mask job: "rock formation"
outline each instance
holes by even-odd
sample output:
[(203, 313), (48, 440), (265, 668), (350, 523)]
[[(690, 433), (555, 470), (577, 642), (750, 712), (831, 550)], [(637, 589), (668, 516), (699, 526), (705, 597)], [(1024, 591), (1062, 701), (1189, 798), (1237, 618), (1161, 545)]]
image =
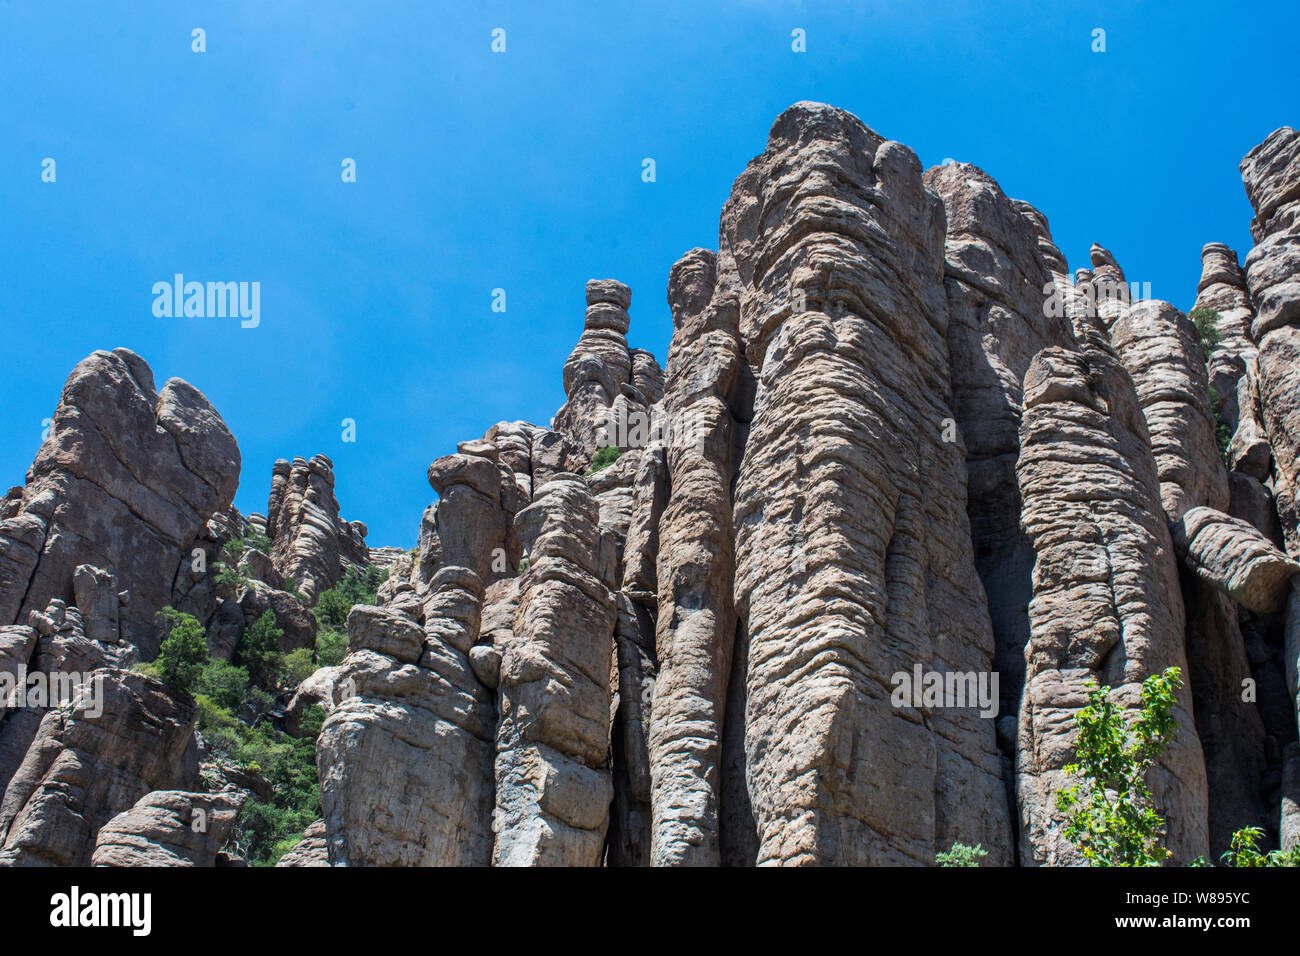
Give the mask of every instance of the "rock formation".
[(430, 631), (406, 615), (382, 608), (356, 607), (348, 618), (349, 650), (336, 679), (336, 702), (319, 735), (317, 748), (329, 859), (335, 865), (488, 865), (492, 847), (492, 735), (494, 712), (492, 700), (470, 670), (467, 651), (473, 643), (477, 622), (467, 608), (481, 596), (476, 576), (466, 569), (449, 568), (442, 571), (429, 603), (448, 616), (426, 618)]
[(335, 585), (349, 565), (366, 565), (369, 560), (369, 551), (365, 544), (366, 528), (362, 522), (346, 522), (339, 516), (339, 505), (334, 490), (335, 479), (332, 460), (318, 453), (310, 459), (296, 458), (292, 462), (282, 459), (275, 462), (264, 533), (272, 540), (271, 560), (276, 572), (294, 581), (307, 604), (313, 603), (317, 594)]
[(597, 506), (581, 477), (563, 474), (538, 490), (532, 503), (516, 517), (530, 564), (522, 582), (513, 642), (503, 657), (500, 674), (500, 722), (497, 729), (495, 839), (493, 863), (499, 866), (595, 866), (602, 858), (612, 792), (610, 774), (606, 767), (609, 739), (611, 653), (614, 617), (612, 548), (599, 530)]
[(628, 311), (632, 295), (627, 286), (614, 280), (592, 280), (587, 283), (585, 328), (564, 367), (563, 380), (567, 401), (555, 415), (551, 428), (571, 439), (584, 462), (590, 462), (598, 448), (610, 445), (625, 449), (631, 446), (629, 435), (648, 426), (650, 408), (663, 394), (663, 373), (653, 355), (643, 350), (629, 350), (626, 337), (630, 322)]
[[(148, 659), (155, 655), (162, 636), (154, 619), (157, 611), (170, 602), (178, 568), (191, 560), (191, 548), (213, 514), (231, 505), (241, 465), (237, 444), (217, 412), (200, 392), (181, 379), (172, 379), (158, 392), (149, 366), (133, 351), (97, 351), (76, 366), (65, 384), (47, 436), (29, 470), (21, 499), (11, 502), (0, 525), (0, 623), (23, 625), (29, 612), (43, 610), (53, 598), (75, 605), (78, 592), (94, 606), (84, 609), (96, 627), (109, 628)], [(114, 608), (108, 587), (122, 587)], [(78, 568), (93, 567), (77, 585)]]
[(193, 733), (195, 710), (193, 703), (173, 696), (160, 682), (143, 675), (116, 669), (95, 670), (68, 705), (48, 712), (23, 762), (9, 782), (0, 806), (0, 865), (89, 865), (98, 831), (116, 815), (130, 809), (151, 790), (186, 789), (198, 772)]
[[(657, 623), (653, 653), (658, 665), (648, 726), (648, 752), (652, 814), (651, 862), (657, 865), (717, 865), (722, 861), (720, 828), (722, 732), (736, 623), (731, 586), (735, 568), (732, 515), (733, 446), (738, 428), (729, 404), (738, 390), (743, 362), (736, 295), (717, 291), (717, 256), (699, 248), (680, 259), (670, 272), (668, 294), (675, 324), (665, 405), (669, 431), (665, 445), (667, 497), (651, 492), (648, 508), (659, 511), (656, 534), (659, 559), (654, 568), (625, 564), (624, 587), (634, 592), (657, 570)], [(623, 653), (633, 668), (638, 668), (637, 640), (629, 633)]]
[[(275, 801), (285, 777), (236, 755), (192, 698), (130, 668), (157, 654), (164, 605), (198, 618), (212, 658), (231, 660), (246, 629), (270, 611), (284, 633), (279, 650), (340, 654), (336, 605), (319, 636), (311, 604), (354, 566), (386, 569), (374, 602), (350, 609), (343, 662), (234, 700), (229, 713), (309, 760), (314, 739), (321, 812), (278, 866), (572, 866), (929, 865), (956, 843), (983, 845), (990, 865), (1079, 865), (1056, 804), (1090, 687), (1104, 684), (1130, 713), (1147, 677), (1178, 667), (1177, 732), (1148, 779), (1175, 863), (1219, 855), (1240, 827), (1264, 826), (1268, 847), (1300, 842), (1300, 507), (1300, 136), (1280, 128), (1241, 162), (1256, 244), (1242, 266), (1224, 244), (1205, 245), (1195, 307), (1217, 311), (1218, 341), (1206, 356), (1201, 328), (1169, 302), (1139, 298), (1113, 253), (1097, 244), (1073, 276), (1041, 212), (968, 163), (922, 170), (915, 154), (832, 106), (800, 102), (776, 118), (764, 149), (737, 178), (720, 216), (717, 250), (690, 249), (667, 274), (673, 333), (664, 372), (651, 353), (628, 347), (630, 289), (611, 278), (587, 282), (584, 327), (561, 375), (566, 398), (549, 428), (505, 420), (432, 460), (417, 548), (367, 547), (365, 525), (341, 519), (329, 457), (276, 461), (266, 517), (233, 509), (240, 451), (214, 408), (179, 379), (156, 392), (148, 366), (130, 351), (96, 352), (73, 370), (25, 485), (0, 497), (0, 678), (8, 688), (35, 674), (57, 691), (0, 698), (0, 865), (207, 866), (242, 862), (248, 807)], [(310, 790), (293, 827), (316, 815)]]
[(760, 864), (854, 864), (927, 863), (954, 841), (983, 844), (995, 864), (1010, 860), (1010, 828), (992, 722), (972, 708), (895, 707), (891, 701), (892, 674), (989, 674), (994, 648), (987, 606), (975, 569), (966, 506), (966, 470), (961, 446), (943, 440), (943, 423), (951, 419), (942, 203), (922, 184), (920, 164), (907, 146), (881, 138), (842, 110), (802, 102), (780, 115), (765, 150), (738, 179), (722, 214), (721, 282), (738, 288), (740, 334), (758, 386), (734, 500), (737, 610), (749, 634), (745, 750)]
[(1009, 199), (990, 176), (970, 164), (953, 163), (927, 170), (924, 183), (943, 200), (946, 214), (945, 269), (944, 283), (950, 316), (947, 337), (951, 366), (952, 406), (966, 453), (968, 476), (968, 506), (977, 567), (986, 592), (996, 642), (995, 669), (1000, 673), (1001, 711), (1010, 716), (1018, 706), (1024, 671), (1024, 649), (1028, 639), (1027, 607), (1032, 593), (1033, 550), (1020, 527), (1021, 502), (1015, 476), (1024, 375), (1034, 355), (1044, 347), (1070, 344), (1074, 338), (1063, 308), (1053, 308), (1049, 300), (1055, 283), (1052, 269), (1065, 264), (1052, 242), (1045, 217), (1032, 208)]
[(99, 830), (91, 860), (93, 866), (120, 867), (147, 866), (213, 866), (235, 822), (243, 797), (232, 792), (211, 794), (164, 790), (155, 790), (145, 795), (129, 810), (113, 818)]
[[(1047, 349), (1036, 356), (1025, 377), (1020, 457), (1016, 468), (1025, 509), (1021, 520), (1036, 552), (1025, 689), (1021, 705), (1018, 743), (1017, 790), (1021, 819), (1021, 860), (1024, 865), (1078, 863), (1078, 853), (1065, 842), (1054, 801), (1055, 793), (1070, 782), (1062, 769), (1073, 757), (1072, 715), (1085, 705), (1089, 682), (1114, 688), (1126, 708), (1137, 705), (1142, 680), (1173, 665), (1187, 671), (1183, 642), (1184, 616), (1173, 544), (1160, 505), (1160, 488), (1145, 421), (1134, 385), (1096, 328), (1086, 336), (1083, 350)], [(1181, 861), (1208, 853), (1206, 771), (1200, 744), (1193, 735), (1177, 735), (1149, 783), (1168, 824), (1167, 845)], [(1193, 727), (1191, 694), (1182, 690), (1175, 717), (1183, 727)]]

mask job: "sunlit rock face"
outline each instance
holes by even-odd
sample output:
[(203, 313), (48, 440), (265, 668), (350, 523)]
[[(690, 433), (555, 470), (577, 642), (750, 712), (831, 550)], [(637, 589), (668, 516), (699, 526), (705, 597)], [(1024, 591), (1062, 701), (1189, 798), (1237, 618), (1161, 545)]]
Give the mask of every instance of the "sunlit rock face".
[[(1173, 544), (1160, 503), (1160, 485), (1146, 424), (1133, 383), (1104, 338), (1099, 320), (1078, 351), (1048, 348), (1036, 356), (1026, 375), (1018, 477), (1024, 505), (1023, 522), (1036, 554), (1026, 677), (1018, 730), (1017, 793), (1021, 818), (1020, 858), (1023, 865), (1080, 864), (1081, 858), (1065, 838), (1054, 795), (1073, 781), (1063, 768), (1074, 758), (1075, 716), (1086, 703), (1089, 683), (1112, 687), (1126, 708), (1137, 704), (1143, 679), (1175, 666), (1188, 673), (1184, 644), (1184, 611)], [(1168, 824), (1167, 845), (1181, 861), (1208, 853), (1206, 770), (1200, 743), (1194, 734), (1177, 734), (1149, 782)], [(1190, 690), (1182, 688), (1175, 712), (1181, 726), (1194, 726)]]
[(745, 752), (760, 864), (927, 863), (955, 840), (982, 843), (999, 863), (1011, 859), (1011, 834), (992, 722), (971, 708), (920, 709), (891, 703), (891, 675), (914, 670), (989, 673), (994, 650), (988, 610), (972, 556), (963, 448), (942, 434), (951, 418), (942, 202), (923, 187), (919, 162), (906, 146), (885, 140), (840, 109), (803, 102), (784, 112), (772, 128), (767, 149), (738, 179), (723, 212), (718, 282), (739, 292), (741, 338), (758, 387), (735, 494), (736, 604), (748, 634)]

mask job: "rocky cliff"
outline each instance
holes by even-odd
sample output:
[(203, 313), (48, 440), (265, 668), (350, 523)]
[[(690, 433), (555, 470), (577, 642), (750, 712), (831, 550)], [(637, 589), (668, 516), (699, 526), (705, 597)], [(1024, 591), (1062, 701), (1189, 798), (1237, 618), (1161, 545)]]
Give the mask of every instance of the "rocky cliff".
[[(1175, 861), (1217, 857), (1236, 829), (1259, 825), (1272, 846), (1300, 842), (1300, 587), (1300, 404), (1300, 137), (1283, 127), (1241, 162), (1256, 246), (1245, 257), (1210, 241), (1190, 311), (1136, 295), (1115, 255), (1099, 244), (1072, 276), (1041, 212), (968, 163), (923, 170), (914, 152), (832, 106), (800, 102), (782, 114), (722, 206), (716, 249), (688, 250), (666, 276), (674, 332), (664, 365), (630, 345), (632, 290), (611, 278), (587, 282), (583, 326), (561, 376), (566, 400), (548, 427), (502, 421), (428, 465), (431, 492), (414, 551), (367, 547), (365, 525), (342, 519), (327, 456), (276, 461), (266, 517), (231, 508), (241, 458), (219, 415), (195, 389), (175, 380), (156, 393), (147, 365), (131, 352), (97, 352), (74, 370), (26, 483), (0, 503), (0, 673), (101, 674), (106, 691), (0, 714), (0, 864), (212, 865), (240, 858), (247, 810), (275, 789), (254, 769), (222, 757), (190, 694), (131, 667), (158, 654), (162, 606), (194, 614), (213, 658), (240, 661), (246, 635), (269, 610), (280, 625), (280, 652), (307, 650), (317, 669), (276, 688), (277, 698), (239, 720), (314, 748), (320, 802), (297, 808), (302, 837), (280, 866), (484, 865), (505, 866), (930, 865), (954, 843), (983, 846), (989, 865), (1079, 865), (1058, 805), (1090, 686), (1109, 685), (1122, 709), (1138, 707), (1143, 680), (1177, 666), (1185, 677), (1172, 706), (1179, 729), (1147, 778)], [(378, 587), (360, 604), (353, 597), (368, 566)]]

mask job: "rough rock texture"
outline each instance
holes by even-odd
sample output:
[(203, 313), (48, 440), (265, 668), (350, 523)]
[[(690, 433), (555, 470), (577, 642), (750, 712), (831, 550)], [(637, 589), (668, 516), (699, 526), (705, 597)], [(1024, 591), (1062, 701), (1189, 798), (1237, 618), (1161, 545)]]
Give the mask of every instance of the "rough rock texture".
[(615, 613), (612, 548), (598, 530), (598, 508), (581, 477), (563, 474), (541, 488), (516, 520), (531, 562), (523, 580), (513, 642), (502, 660), (500, 676), (500, 721), (497, 729), (495, 843), (492, 862), (499, 866), (594, 866), (601, 862), (613, 788), (608, 768), (612, 653)]
[(1165, 301), (1147, 300), (1135, 304), (1110, 326), (1110, 340), (1133, 379), (1150, 435), (1165, 515), (1170, 520), (1175, 548), (1192, 574), (1180, 576), (1186, 615), (1186, 646), (1198, 731), (1204, 751), (1210, 797), (1209, 822), (1211, 845), (1215, 855), (1227, 849), (1234, 831), (1262, 820), (1267, 815), (1260, 787), (1265, 765), (1265, 731), (1254, 703), (1243, 700), (1242, 686), (1251, 673), (1233, 601), (1257, 612), (1278, 611), (1286, 597), (1288, 579), (1300, 569), (1255, 528), (1224, 513), (1231, 506), (1228, 477), (1215, 440), (1215, 420), (1206, 363), (1193, 322)]
[(736, 607), (749, 632), (745, 748), (760, 864), (928, 864), (954, 841), (983, 844), (995, 864), (1010, 860), (1011, 833), (993, 725), (973, 708), (892, 707), (890, 675), (914, 670), (989, 674), (994, 650), (991, 624), (972, 556), (962, 447), (942, 440), (943, 423), (950, 418), (942, 203), (923, 187), (919, 162), (907, 147), (880, 137), (846, 112), (803, 102), (782, 113), (770, 132), (767, 150), (738, 179), (722, 214), (721, 283), (739, 288), (741, 338), (759, 386), (735, 495)]
[(213, 866), (220, 850), (234, 825), (245, 795), (232, 791), (211, 794), (159, 789), (145, 795), (133, 807), (110, 820), (99, 830), (91, 860), (91, 865), (111, 867), (164, 866)]
[(346, 522), (339, 516), (339, 504), (334, 491), (335, 479), (332, 461), (322, 453), (309, 459), (279, 460), (274, 463), (265, 532), (272, 541), (271, 559), (276, 570), (282, 575), (293, 580), (308, 604), (313, 603), (317, 595), (337, 583), (349, 565), (365, 565), (369, 559), (369, 550), (365, 544), (366, 528), (361, 522)]
[[(89, 565), (99, 570), (100, 580), (82, 580), (82, 596), (94, 595), (93, 628), (109, 628), (116, 619), (120, 639), (137, 647), (146, 659), (154, 657), (162, 636), (155, 622), (155, 612), (170, 601), (177, 572), (212, 514), (231, 505), (241, 465), (237, 444), (217, 412), (197, 388), (173, 378), (158, 392), (149, 366), (132, 351), (94, 352), (75, 367), (65, 384), (46, 439), (29, 470), (21, 502), (11, 501), (0, 524), (0, 624), (22, 624), (31, 610), (43, 610), (52, 599), (76, 602), (78, 568)], [(128, 594), (115, 610), (103, 589), (103, 581), (113, 580)]]
[(571, 439), (584, 466), (591, 461), (597, 449), (605, 445), (616, 445), (624, 450), (636, 444), (628, 438), (649, 420), (649, 409), (663, 394), (663, 372), (650, 352), (629, 349), (627, 341), (631, 292), (626, 285), (611, 279), (588, 281), (584, 330), (564, 367), (563, 382), (567, 400), (554, 417), (551, 428)]
[(1186, 512), (1178, 529), (1186, 535), (1185, 541), (1176, 543), (1187, 551), (1183, 559), (1199, 578), (1223, 592), (1243, 608), (1259, 613), (1270, 613), (1282, 610), (1287, 599), (1289, 580), (1300, 572), (1300, 565), (1281, 551), (1251, 524), (1211, 508), (1195, 507)]
[[(658, 665), (649, 724), (648, 751), (652, 809), (652, 864), (657, 865), (718, 865), (721, 859), (720, 814), (722, 731), (736, 622), (731, 589), (735, 566), (730, 490), (733, 474), (733, 443), (737, 426), (729, 406), (744, 364), (738, 326), (738, 304), (734, 294), (716, 294), (717, 258), (713, 252), (695, 248), (675, 264), (669, 275), (668, 299), (675, 319), (664, 408), (671, 427), (665, 447), (668, 493), (658, 524), (658, 611), (654, 650)], [(640, 568), (632, 576), (634, 589), (648, 573)], [(620, 653), (633, 652), (636, 639)]]
[(1297, 484), (1300, 480), (1300, 136), (1290, 127), (1278, 129), (1244, 158), (1240, 167), (1246, 191), (1256, 215), (1250, 230), (1257, 244), (1246, 258), (1245, 269), (1255, 312), (1250, 334), (1258, 346), (1259, 397), (1276, 467), (1274, 491), (1288, 550), (1294, 556), (1300, 556), (1300, 508), (1297, 504)]
[(658, 667), (655, 645), (655, 622), (649, 609), (624, 591), (617, 596), (617, 618), (615, 639), (616, 699), (611, 736), (611, 761), (614, 793), (610, 813), (606, 864), (612, 866), (651, 866), (652, 784), (649, 733)]
[(177, 699), (160, 682), (140, 674), (114, 669), (97, 670), (69, 705), (47, 713), (24, 760), (9, 783), (0, 806), (0, 865), (89, 865), (99, 828), (154, 789), (187, 789), (197, 774), (197, 753), (193, 731), (195, 711), (194, 703)]
[(516, 480), (527, 493), (528, 501), (532, 498), (534, 489), (539, 489), (560, 473), (581, 473), (589, 462), (569, 438), (561, 433), (520, 421), (498, 423), (488, 430), (483, 439), (498, 448), (501, 463), (510, 468)]
[[(1256, 244), (1245, 260), (1247, 283), (1254, 308), (1251, 336), (1258, 348), (1258, 380), (1253, 384), (1273, 458), (1272, 491), (1287, 550), (1292, 557), (1300, 557), (1300, 426), (1300, 134), (1290, 127), (1281, 127), (1248, 153), (1240, 165), (1245, 190), (1256, 215), (1250, 229)], [(1293, 594), (1288, 602), (1282, 660), (1287, 690), (1292, 697), (1292, 716), (1300, 720), (1300, 667), (1300, 603), (1295, 596), (1293, 579)], [(1294, 820), (1283, 818), (1284, 828), (1293, 834)], [(1295, 740), (1289, 727), (1281, 741)], [(1292, 758), (1291, 782), (1295, 774)]]
[(488, 865), (492, 849), (492, 739), (494, 708), (491, 696), (471, 671), (467, 654), (476, 637), (481, 586), (471, 570), (450, 567), (440, 570), (425, 610), (425, 625), (389, 608), (357, 606), (348, 617), (349, 653), (340, 666), (335, 685), (336, 701), (317, 739), (317, 759), (330, 861), (336, 866)]
[[(1036, 356), (1026, 375), (1018, 477), (1024, 504), (1023, 523), (1036, 553), (1025, 688), (1020, 715), (1016, 788), (1021, 812), (1021, 862), (1026, 865), (1076, 863), (1079, 856), (1064, 840), (1054, 804), (1054, 793), (1069, 783), (1061, 768), (1072, 759), (1073, 715), (1086, 703), (1087, 682), (1111, 686), (1126, 707), (1136, 705), (1142, 680), (1171, 666), (1188, 669), (1183, 647), (1184, 613), (1173, 546), (1159, 500), (1160, 489), (1146, 425), (1133, 383), (1096, 330), (1086, 337), (1084, 352), (1048, 348)], [(1208, 852), (1207, 793), (1204, 759), (1196, 737), (1184, 733), (1174, 739), (1149, 783), (1168, 824), (1167, 845), (1183, 862)], [(1182, 727), (1192, 727), (1190, 693), (1184, 688), (1174, 713)]]
[(431, 574), (446, 562), (457, 563), (449, 556), (458, 555), (485, 585), (514, 574), (523, 553), (513, 529), (513, 517), (529, 500), (528, 491), (516, 478), (512, 468), (501, 460), (498, 446), (486, 440), (462, 443), (460, 453), (440, 457), (429, 466), (427, 478), (439, 497), (427, 542), (421, 541), (421, 574)]
[(1209, 357), (1209, 382), (1217, 401), (1214, 409), (1217, 417), (1231, 431), (1236, 430), (1240, 421), (1237, 388), (1248, 361), (1253, 361), (1257, 353), (1250, 331), (1254, 315), (1247, 289), (1246, 277), (1239, 264), (1236, 252), (1222, 243), (1207, 243), (1202, 250), (1202, 273), (1192, 311), (1210, 308), (1219, 314), (1215, 326), (1220, 341)]
[(1280, 847), (1284, 850), (1291, 850), (1300, 845), (1300, 743), (1292, 742), (1285, 749), (1283, 761), (1284, 766), (1281, 804)]
[(335, 685), (339, 678), (340, 667), (320, 667), (299, 684), (285, 709), (284, 726), (287, 733), (295, 737), (304, 737), (308, 735), (302, 726), (302, 722), (309, 708), (319, 706), (327, 715), (333, 709)]
[(1067, 345), (1074, 338), (1063, 309), (1052, 309), (1046, 300), (1055, 286), (1051, 268), (1062, 259), (1051, 242), (1045, 217), (1009, 199), (985, 171), (968, 164), (954, 163), (927, 170), (924, 184), (943, 200), (946, 214), (945, 283), (950, 319), (946, 333), (951, 365), (952, 407), (966, 452), (968, 476), (968, 507), (977, 569), (986, 592), (996, 642), (995, 669), (999, 672), (1003, 712), (1010, 713), (1018, 706), (1024, 671), (1024, 648), (1028, 638), (1027, 606), (1032, 594), (1033, 550), (1020, 527), (1021, 504), (1015, 474), (1019, 443), (1022, 380), (1032, 358), (1042, 347)]
[(1228, 506), (1227, 475), (1215, 443), (1213, 412), (1209, 405), (1207, 370), (1192, 322), (1168, 302), (1146, 300), (1136, 303), (1109, 325), (1110, 341), (1134, 383), (1141, 409), (1149, 430), (1151, 445), (1157, 468), (1163, 510), (1171, 522), (1178, 522), (1189, 508), (1201, 505), (1223, 510)]
[(314, 822), (304, 831), (301, 841), (284, 855), (276, 864), (277, 867), (326, 867), (330, 865), (324, 820)]

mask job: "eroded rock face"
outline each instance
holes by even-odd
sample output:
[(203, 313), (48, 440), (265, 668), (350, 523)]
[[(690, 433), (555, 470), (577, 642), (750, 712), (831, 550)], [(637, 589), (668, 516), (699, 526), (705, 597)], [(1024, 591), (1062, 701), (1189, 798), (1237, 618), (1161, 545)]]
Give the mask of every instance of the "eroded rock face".
[(1064, 261), (1052, 243), (1045, 218), (1030, 206), (1012, 201), (983, 170), (968, 164), (955, 163), (928, 169), (923, 180), (944, 202), (946, 221), (944, 284), (950, 318), (946, 334), (951, 366), (952, 407), (966, 452), (968, 475), (968, 507), (977, 568), (986, 593), (996, 642), (995, 667), (999, 673), (1003, 712), (1011, 713), (1018, 705), (1024, 670), (1024, 648), (1028, 638), (1027, 606), (1032, 594), (1033, 549), (1020, 528), (1021, 503), (1014, 470), (1018, 454), (1022, 380), (1033, 356), (1044, 347), (1070, 344), (1074, 337), (1063, 309), (1048, 301), (1054, 286), (1053, 266), (1064, 270)]
[(943, 205), (923, 187), (919, 163), (909, 148), (881, 138), (847, 113), (820, 104), (800, 103), (783, 113), (770, 132), (767, 150), (738, 179), (722, 216), (721, 282), (739, 288), (739, 331), (759, 385), (735, 494), (736, 606), (749, 634), (745, 747), (759, 864), (928, 864), (953, 842), (982, 843), (995, 863), (1009, 861), (1011, 835), (992, 720), (979, 717), (977, 708), (920, 709), (891, 704), (891, 675), (922, 670), (989, 675), (994, 649), (988, 611), (972, 557), (962, 448), (942, 440), (943, 422), (954, 417), (949, 401)]
[(471, 570), (447, 567), (439, 573), (426, 610), (426, 625), (389, 608), (357, 606), (348, 617), (349, 648), (335, 681), (335, 704), (317, 738), (317, 757), (329, 857), (334, 866), (487, 865), (492, 855), (492, 762), (493, 700), (470, 669), (467, 653), (477, 635), (477, 606), (482, 589)]
[[(1215, 855), (1226, 849), (1234, 832), (1266, 817), (1261, 785), (1265, 767), (1265, 730), (1254, 702), (1243, 700), (1242, 690), (1251, 675), (1234, 602), (1259, 612), (1279, 610), (1287, 592), (1287, 579), (1300, 568), (1248, 523), (1229, 517), (1230, 485), (1215, 437), (1216, 421), (1206, 363), (1193, 322), (1167, 302), (1145, 299), (1124, 312), (1110, 327), (1110, 340), (1133, 380), (1150, 436), (1164, 512), (1171, 525), (1174, 546), (1190, 573), (1180, 575), (1185, 610), (1188, 675), (1208, 777), (1210, 841)], [(1240, 329), (1234, 347), (1241, 348)]]
[[(196, 388), (177, 378), (156, 392), (151, 368), (132, 351), (95, 352), (76, 366), (65, 384), (47, 437), (29, 470), (21, 501), (11, 500), (0, 524), (0, 623), (25, 624), (28, 612), (43, 610), (53, 599), (76, 602), (78, 568), (97, 568), (95, 579), (82, 572), (81, 595), (95, 605), (90, 626), (98, 638), (111, 636), (115, 624), (119, 640), (135, 645), (146, 660), (154, 656), (163, 635), (154, 621), (157, 610), (170, 602), (178, 571), (211, 516), (230, 505), (239, 479), (240, 455), (235, 441), (217, 411)], [(130, 597), (115, 608), (104, 587), (110, 579)]]
[(115, 669), (97, 670), (69, 705), (48, 712), (23, 762), (9, 783), (0, 806), (0, 865), (88, 866), (99, 829), (153, 790), (188, 789), (197, 774), (197, 750), (193, 730), (196, 710), (192, 701), (176, 698), (161, 682), (141, 674)]
[(234, 791), (211, 794), (158, 789), (147, 794), (130, 809), (108, 821), (98, 832), (90, 865), (110, 867), (170, 866), (214, 866), (218, 853), (233, 827), (246, 794)]
[(307, 604), (313, 603), (317, 595), (337, 583), (348, 566), (368, 564), (370, 552), (365, 543), (366, 526), (359, 522), (347, 522), (339, 516), (339, 504), (334, 491), (335, 479), (332, 461), (322, 453), (309, 459), (279, 460), (274, 465), (265, 530), (272, 543), (271, 559), (276, 572), (295, 581)]
[[(1250, 229), (1256, 244), (1244, 262), (1254, 313), (1251, 336), (1258, 346), (1258, 376), (1254, 386), (1273, 458), (1272, 491), (1287, 550), (1292, 557), (1300, 557), (1300, 504), (1297, 500), (1300, 477), (1300, 134), (1290, 127), (1281, 127), (1248, 153), (1240, 166), (1246, 193), (1256, 214)], [(1294, 716), (1300, 717), (1300, 636), (1300, 609), (1295, 596), (1294, 591), (1288, 602), (1282, 662)]]
[[(1083, 352), (1048, 348), (1036, 356), (1026, 375), (1018, 477), (1024, 505), (1023, 522), (1036, 554), (1025, 689), (1021, 707), (1018, 742), (1017, 791), (1021, 816), (1021, 862), (1026, 865), (1079, 863), (1077, 853), (1063, 838), (1054, 795), (1071, 782), (1061, 769), (1073, 758), (1073, 718), (1086, 702), (1089, 681), (1110, 687), (1127, 708), (1137, 704), (1142, 680), (1173, 665), (1188, 671), (1183, 645), (1184, 614), (1173, 545), (1159, 500), (1160, 488), (1146, 425), (1134, 386), (1097, 328), (1086, 337)], [(1194, 734), (1177, 734), (1149, 782), (1168, 824), (1167, 845), (1181, 861), (1208, 853), (1207, 788), (1203, 754)], [(1182, 689), (1175, 712), (1181, 726), (1193, 727), (1190, 691)]]
[(1189, 508), (1202, 505), (1225, 511), (1228, 503), (1227, 475), (1215, 442), (1213, 411), (1210, 407), (1207, 370), (1192, 322), (1171, 304), (1157, 300), (1144, 300), (1127, 309), (1109, 326), (1110, 342), (1132, 378), (1148, 429), (1157, 469), (1163, 510), (1171, 522), (1178, 522)]
[(530, 562), (522, 583), (514, 639), (502, 659), (500, 675), (500, 719), (496, 735), (495, 866), (595, 866), (601, 862), (613, 788), (607, 767), (611, 705), (610, 681), (615, 614), (612, 547), (598, 530), (598, 508), (580, 476), (561, 475), (537, 491), (533, 501), (516, 519)]
[(627, 343), (631, 291), (626, 285), (613, 279), (593, 280), (587, 282), (584, 330), (564, 367), (563, 383), (567, 400), (552, 420), (552, 429), (566, 436), (573, 444), (585, 469), (599, 447), (614, 445), (627, 450), (631, 433), (649, 419), (649, 408), (662, 397), (664, 376), (653, 355), (643, 350), (630, 350)]
[(1220, 340), (1209, 357), (1209, 378), (1216, 400), (1215, 413), (1231, 432), (1237, 429), (1240, 419), (1237, 391), (1238, 383), (1244, 373), (1247, 361), (1253, 361), (1257, 353), (1250, 331), (1254, 315), (1251, 305), (1245, 275), (1239, 264), (1236, 252), (1222, 243), (1207, 243), (1202, 250), (1202, 271), (1193, 310), (1212, 309), (1220, 316), (1214, 325)]
[[(736, 391), (743, 359), (736, 297), (717, 290), (717, 256), (697, 248), (677, 262), (670, 273), (668, 296), (674, 319), (674, 335), (669, 354), (665, 412), (671, 428), (665, 444), (667, 498), (658, 521), (658, 609), (654, 654), (658, 666), (649, 721), (648, 753), (652, 809), (652, 861), (654, 865), (719, 865), (721, 858), (720, 809), (723, 722), (736, 624), (731, 585), (735, 568), (730, 487), (733, 475), (733, 444), (737, 427), (729, 403)], [(619, 650), (633, 669), (639, 666), (635, 640)], [(638, 568), (631, 576), (634, 590), (648, 573)]]
[(1256, 214), (1250, 230), (1257, 244), (1246, 258), (1245, 271), (1255, 314), (1250, 333), (1258, 346), (1258, 394), (1276, 468), (1274, 491), (1288, 552), (1300, 557), (1300, 515), (1296, 505), (1297, 483), (1300, 479), (1300, 137), (1292, 128), (1282, 127), (1244, 157), (1240, 167), (1246, 191)]
[(302, 839), (296, 846), (282, 856), (276, 864), (277, 867), (323, 867), (330, 866), (324, 821), (314, 821), (304, 832)]

